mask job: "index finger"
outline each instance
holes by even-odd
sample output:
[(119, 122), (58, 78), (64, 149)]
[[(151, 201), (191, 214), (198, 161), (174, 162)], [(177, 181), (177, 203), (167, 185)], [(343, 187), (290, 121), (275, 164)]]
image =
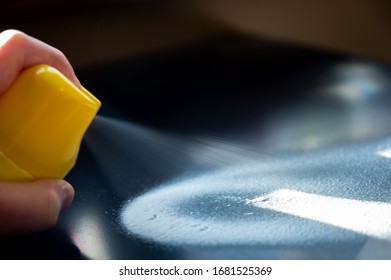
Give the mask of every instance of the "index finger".
[(37, 64), (47, 64), (57, 69), (79, 88), (81, 85), (77, 78), (71, 65), (63, 53), (57, 49), (20, 31), (16, 30), (7, 30), (0, 33), (0, 94), (8, 88), (16, 78), (20, 72), (24, 69)]

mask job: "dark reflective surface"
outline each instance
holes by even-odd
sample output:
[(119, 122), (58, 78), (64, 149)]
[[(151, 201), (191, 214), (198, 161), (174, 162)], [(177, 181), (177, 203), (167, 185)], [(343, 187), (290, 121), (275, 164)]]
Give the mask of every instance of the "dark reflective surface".
[[(101, 100), (103, 105), (98, 118), (92, 125), (81, 147), (78, 162), (67, 178), (75, 187), (77, 193), (72, 207), (63, 212), (58, 227), (48, 232), (61, 244), (55, 254), (43, 250), (39, 252), (33, 244), (40, 242), (44, 248), (54, 247), (51, 242), (45, 242), (48, 233), (40, 233), (35, 236), (15, 237), (2, 254), (5, 258), (54, 258), (131, 259), (329, 259), (390, 258), (391, 221), (382, 216), (371, 224), (360, 215), (370, 215), (373, 209), (387, 209), (391, 199), (388, 149), (391, 143), (387, 136), (391, 131), (391, 85), (391, 71), (388, 65), (341, 55), (255, 41), (247, 38), (233, 37), (181, 49), (79, 71), (79, 80)], [(361, 219), (367, 226), (345, 220), (332, 219), (301, 197), (301, 193), (317, 195), (314, 199), (352, 210), (351, 219)], [(297, 190), (297, 202), (282, 197), (276, 200), (274, 190)], [(354, 206), (362, 201), (369, 203), (367, 212), (357, 214)], [(304, 205), (313, 216), (300, 212), (298, 205)], [(272, 201), (264, 207), (252, 201)]]

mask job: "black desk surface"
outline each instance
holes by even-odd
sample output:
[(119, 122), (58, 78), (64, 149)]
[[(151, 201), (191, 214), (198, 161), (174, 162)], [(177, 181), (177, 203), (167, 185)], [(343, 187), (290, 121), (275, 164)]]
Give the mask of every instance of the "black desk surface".
[(1, 258), (10, 259), (334, 259), (391, 259), (391, 216), (385, 214), (391, 207), (391, 161), (389, 157), (391, 124), (391, 73), (389, 65), (361, 58), (232, 36), (179, 49), (77, 71), (81, 83), (102, 101), (102, 108), (83, 141), (77, 163), (66, 179), (74, 185), (76, 192), (75, 203), (61, 215), (58, 226), (44, 232), (1, 239)]

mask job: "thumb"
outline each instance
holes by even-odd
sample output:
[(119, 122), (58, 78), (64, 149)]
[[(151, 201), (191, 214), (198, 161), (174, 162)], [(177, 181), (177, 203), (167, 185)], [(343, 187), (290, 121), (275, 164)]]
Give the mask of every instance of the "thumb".
[(74, 190), (72, 186), (64, 180), (47, 179), (28, 182), (0, 182), (0, 235), (7, 235), (35, 231), (44, 229), (54, 225), (57, 221), (60, 211), (64, 208), (69, 206), (73, 199), (74, 195)]

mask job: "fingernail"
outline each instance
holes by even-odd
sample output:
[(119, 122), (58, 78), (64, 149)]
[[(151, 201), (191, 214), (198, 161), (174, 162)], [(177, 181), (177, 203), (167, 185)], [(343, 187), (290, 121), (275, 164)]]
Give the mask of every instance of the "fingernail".
[(57, 189), (61, 197), (62, 201), (62, 209), (69, 207), (73, 200), (74, 196), (74, 190), (71, 184), (70, 184), (64, 180), (61, 180), (56, 186)]

